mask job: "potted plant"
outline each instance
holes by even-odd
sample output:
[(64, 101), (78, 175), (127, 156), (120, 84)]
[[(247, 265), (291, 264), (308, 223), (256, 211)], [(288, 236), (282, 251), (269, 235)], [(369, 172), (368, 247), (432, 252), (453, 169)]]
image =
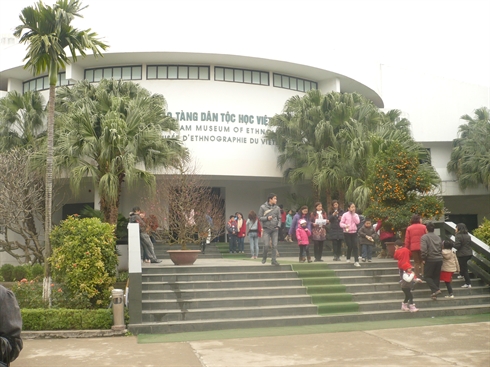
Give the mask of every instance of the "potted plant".
[(176, 171), (166, 176), (164, 180), (157, 182), (155, 192), (147, 203), (148, 211), (155, 215), (160, 225), (157, 235), (160, 239), (172, 245), (177, 245), (181, 249), (167, 250), (171, 259), (176, 265), (190, 265), (194, 263), (201, 252), (199, 246), (204, 243), (209, 242), (224, 232), (224, 214), (223, 201), (193, 168), (188, 166), (186, 162), (182, 161), (178, 164)]

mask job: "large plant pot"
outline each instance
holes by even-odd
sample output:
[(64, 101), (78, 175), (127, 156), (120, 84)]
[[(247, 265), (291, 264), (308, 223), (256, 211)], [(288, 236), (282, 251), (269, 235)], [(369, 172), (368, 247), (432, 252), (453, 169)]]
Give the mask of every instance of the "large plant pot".
[(193, 265), (201, 251), (199, 250), (168, 250), (167, 253), (169, 254), (170, 258), (175, 265)]

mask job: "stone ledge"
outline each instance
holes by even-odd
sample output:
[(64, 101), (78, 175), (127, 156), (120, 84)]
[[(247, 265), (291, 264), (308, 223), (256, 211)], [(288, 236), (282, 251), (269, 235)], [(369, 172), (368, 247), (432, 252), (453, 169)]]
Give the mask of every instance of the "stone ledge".
[(24, 331), (20, 334), (22, 339), (55, 339), (78, 338), (95, 338), (104, 337), (125, 336), (127, 332), (127, 329), (121, 330), (101, 329), (103, 330), (58, 330), (36, 331)]

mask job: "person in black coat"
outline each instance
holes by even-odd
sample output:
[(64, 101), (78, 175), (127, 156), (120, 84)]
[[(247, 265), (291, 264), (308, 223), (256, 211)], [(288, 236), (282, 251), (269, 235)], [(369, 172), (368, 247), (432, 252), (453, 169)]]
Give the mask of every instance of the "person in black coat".
[(469, 276), (468, 267), (468, 262), (472, 257), (473, 251), (471, 247), (471, 239), (466, 226), (463, 222), (456, 225), (455, 236), (455, 244), (454, 246), (457, 250), (456, 254), (460, 268), (460, 276), (464, 277), (466, 283), (461, 287), (466, 288), (471, 288), (471, 281)]
[(7, 366), (18, 357), (19, 354), (23, 347), (23, 343), (20, 336), (22, 328), (22, 319), (20, 310), (17, 301), (13, 292), (0, 285), (0, 362), (3, 362)]
[(339, 224), (342, 216), (344, 212), (341, 209), (337, 200), (333, 200), (331, 206), (331, 210), (329, 213), (328, 219), (330, 223), (329, 228), (327, 232), (327, 239), (331, 241), (333, 249), (334, 256), (333, 261), (340, 261), (342, 242), (344, 238), (344, 234), (342, 229)]

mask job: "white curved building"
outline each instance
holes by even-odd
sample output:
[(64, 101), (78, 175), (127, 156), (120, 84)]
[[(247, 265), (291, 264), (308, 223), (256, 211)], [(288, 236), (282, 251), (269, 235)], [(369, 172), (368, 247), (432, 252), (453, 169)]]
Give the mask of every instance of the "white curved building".
[[(357, 63), (332, 56), (310, 64), (294, 55), (285, 60), (275, 60), (258, 57), (211, 53), (172, 52), (109, 52), (97, 59), (89, 56), (67, 67), (60, 75), (60, 85), (86, 79), (94, 83), (103, 78), (114, 78), (134, 81), (154, 93), (163, 94), (168, 101), (168, 110), (180, 123), (180, 136), (196, 161), (199, 170), (209, 181), (211, 186), (219, 188), (226, 204), (226, 215), (239, 211), (246, 213), (250, 210), (257, 210), (270, 191), (278, 194), (279, 202), (288, 207), (285, 196), (293, 190), (283, 181), (281, 172), (276, 165), (277, 154), (273, 143), (263, 138), (268, 119), (281, 111), (287, 99), (313, 88), (326, 92), (358, 92), (374, 102), (380, 108), (402, 110), (403, 116), (411, 120), (414, 138), (430, 150), (433, 164), (443, 181), (442, 189), (446, 205), (454, 221), (465, 221), (471, 228), (485, 217), (490, 218), (490, 193), (484, 188), (460, 191), (454, 177), (447, 173), (446, 166), (449, 159), (453, 139), (457, 137), (458, 126), (462, 123), (459, 117), (483, 106), (489, 107), (490, 92), (489, 88), (399, 69), (366, 61)], [(0, 94), (13, 90), (22, 91), (29, 89), (44, 90), (47, 98), (47, 77), (34, 77), (24, 68), (21, 61), (24, 54), (12, 50), (10, 59), (0, 61)], [(71, 203), (98, 203), (93, 190), (88, 187), (80, 197), (73, 199)], [(133, 194), (125, 193), (121, 201), (121, 212), (127, 214), (132, 206), (138, 204)], [(61, 210), (54, 216), (54, 222), (60, 221), (63, 214)]]

